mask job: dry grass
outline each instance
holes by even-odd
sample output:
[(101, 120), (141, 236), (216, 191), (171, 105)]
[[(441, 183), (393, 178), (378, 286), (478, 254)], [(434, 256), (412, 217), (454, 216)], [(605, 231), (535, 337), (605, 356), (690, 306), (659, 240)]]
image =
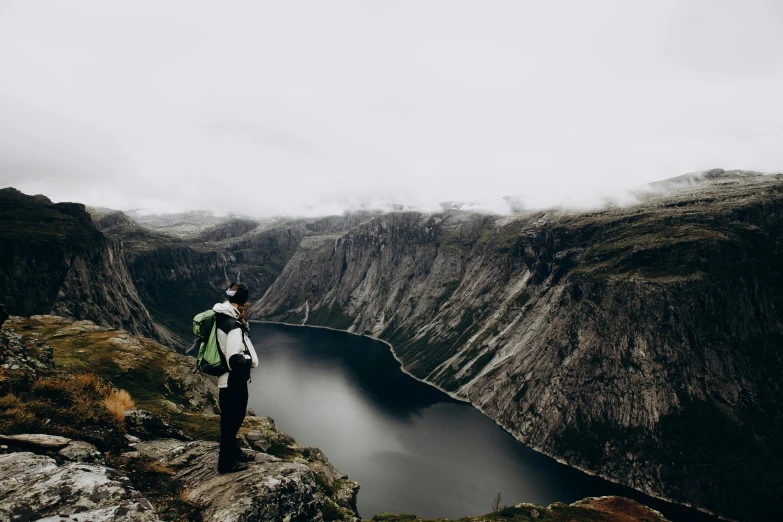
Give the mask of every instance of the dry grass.
[(31, 411), (25, 407), (25, 403), (15, 395), (10, 393), (0, 397), (0, 426), (8, 424), (16, 426), (32, 426), (36, 424), (36, 415)]
[(0, 382), (0, 433), (46, 433), (80, 439), (95, 444), (103, 451), (120, 451), (125, 443), (124, 413), (127, 408), (133, 407), (133, 402), (127, 392), (116, 389), (93, 373), (72, 374), (61, 372), (54, 372), (33, 381), (10, 373), (3, 376), (5, 382)]
[(128, 392), (124, 390), (113, 390), (106, 398), (105, 396), (103, 403), (107, 410), (119, 421), (124, 421), (125, 411), (128, 410), (133, 409), (135, 406), (134, 402)]

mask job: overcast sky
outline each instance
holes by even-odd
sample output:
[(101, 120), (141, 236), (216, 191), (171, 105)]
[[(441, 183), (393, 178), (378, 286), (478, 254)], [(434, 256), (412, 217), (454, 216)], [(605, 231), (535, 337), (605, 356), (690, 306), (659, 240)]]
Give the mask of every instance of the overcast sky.
[(503, 196), (521, 194), (533, 205), (572, 202), (652, 181), (713, 167), (783, 171), (783, 4), (782, 0), (402, 1), (68, 1), (0, 0), (0, 184), (51, 197), (116, 208), (167, 211), (201, 208), (258, 215), (332, 212), (354, 202), (380, 200), (422, 205), (445, 200), (494, 201)]

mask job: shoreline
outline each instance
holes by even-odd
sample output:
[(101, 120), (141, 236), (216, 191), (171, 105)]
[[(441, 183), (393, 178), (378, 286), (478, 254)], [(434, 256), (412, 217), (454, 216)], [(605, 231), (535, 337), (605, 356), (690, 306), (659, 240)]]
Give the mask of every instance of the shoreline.
[(353, 332), (326, 326), (288, 323), (279, 321), (257, 320), (250, 320), (249, 322), (307, 328), (317, 328), (354, 335), (380, 342), (388, 346), (394, 359), (400, 364), (400, 368), (403, 373), (414, 379), (438, 390), (455, 400), (468, 404), (473, 407), (520, 443), (538, 453), (552, 459), (561, 464), (580, 471), (590, 476), (601, 478), (616, 485), (628, 488), (647, 496), (670, 504), (674, 506), (692, 509), (704, 514), (729, 522), (739, 522), (732, 519), (726, 518), (708, 510), (685, 503), (681, 503), (669, 498), (643, 491), (622, 483), (601, 473), (597, 473), (575, 465), (570, 464), (560, 457), (548, 453), (527, 443), (495, 419), (490, 416), (479, 406), (473, 403), (468, 399), (460, 397), (443, 389), (437, 385), (415, 376), (406, 369), (404, 363), (397, 355), (392, 344), (375, 336)]

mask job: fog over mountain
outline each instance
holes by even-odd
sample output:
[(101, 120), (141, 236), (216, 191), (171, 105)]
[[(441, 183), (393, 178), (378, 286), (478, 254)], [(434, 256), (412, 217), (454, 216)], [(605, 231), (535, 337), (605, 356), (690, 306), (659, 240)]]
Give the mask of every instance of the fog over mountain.
[(197, 208), (255, 216), (333, 214), (351, 206), (401, 204), (426, 209), (448, 200), (501, 208), (504, 196), (519, 195), (526, 206), (589, 205), (611, 197), (621, 202), (632, 188), (656, 180), (715, 167), (773, 172), (783, 170), (783, 10), (776, 0), (604, 1), (393, 2), (108, 2), (86, 0), (63, 3), (7, 0), (0, 3), (0, 186), (14, 186), (27, 193), (44, 193), (56, 201), (78, 201), (111, 208), (171, 212)]

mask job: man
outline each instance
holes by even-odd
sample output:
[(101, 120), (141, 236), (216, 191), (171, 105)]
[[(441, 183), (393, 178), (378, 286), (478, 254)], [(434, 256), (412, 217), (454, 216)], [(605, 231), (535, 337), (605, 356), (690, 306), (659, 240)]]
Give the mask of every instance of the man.
[(218, 378), (219, 402), (221, 413), (220, 427), (221, 437), (218, 467), (219, 473), (227, 473), (247, 469), (247, 465), (236, 461), (254, 461), (252, 456), (240, 450), (236, 442), (236, 436), (245, 417), (248, 399), (248, 391), (247, 384), (250, 377), (250, 370), (258, 365), (257, 356), (249, 336), (248, 324), (245, 319), (245, 313), (249, 304), (249, 290), (243, 282), (233, 282), (226, 292), (228, 298), (226, 302), (215, 304), (213, 309), (216, 313), (217, 339), (219, 347), (229, 370)]

